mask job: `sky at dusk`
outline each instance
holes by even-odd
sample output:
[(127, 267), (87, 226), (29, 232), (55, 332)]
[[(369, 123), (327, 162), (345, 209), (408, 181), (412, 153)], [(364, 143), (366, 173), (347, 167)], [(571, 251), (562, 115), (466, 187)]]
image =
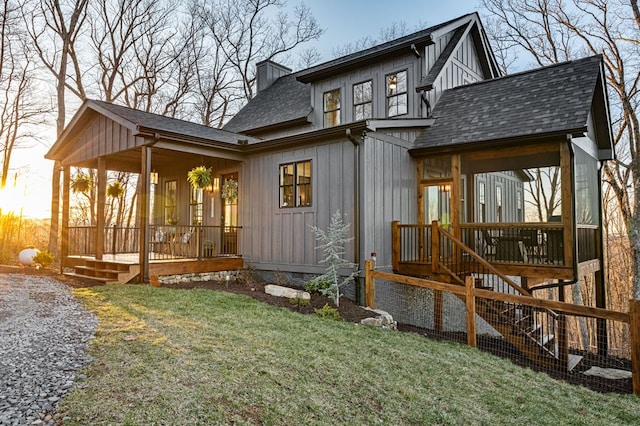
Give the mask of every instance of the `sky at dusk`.
[[(362, 39), (368, 36), (377, 39), (381, 30), (389, 27), (394, 23), (404, 23), (410, 32), (415, 31), (476, 11), (479, 2), (472, 0), (451, 0), (445, 1), (423, 0), (385, 1), (379, 0), (308, 0), (306, 3), (325, 32), (312, 46), (316, 47), (322, 56), (321, 62), (333, 59), (333, 49)], [(42, 141), (17, 151), (11, 167), (18, 172), (18, 185), (12, 195), (3, 194), (1, 204), (11, 203), (24, 206), (21, 214), (31, 217), (48, 217), (50, 212), (52, 161), (44, 160), (44, 155), (55, 141), (55, 131), (53, 127), (55, 114), (50, 117), (51, 127), (42, 127), (41, 131)], [(73, 115), (80, 102), (69, 98), (67, 122)], [(54, 104), (53, 86), (50, 95), (46, 95)], [(292, 7), (300, 2), (290, 1), (288, 6)], [(15, 175), (11, 172), (10, 179)]]
[(438, 24), (477, 10), (478, 2), (474, 0), (402, 0), (398, 1), (366, 0), (311, 0), (306, 2), (321, 27), (326, 31), (316, 45), (323, 56), (322, 61), (332, 59), (332, 49), (350, 42), (354, 42), (368, 36), (378, 38), (381, 29), (388, 28), (390, 24), (402, 22), (406, 23), (408, 29), (412, 32)]

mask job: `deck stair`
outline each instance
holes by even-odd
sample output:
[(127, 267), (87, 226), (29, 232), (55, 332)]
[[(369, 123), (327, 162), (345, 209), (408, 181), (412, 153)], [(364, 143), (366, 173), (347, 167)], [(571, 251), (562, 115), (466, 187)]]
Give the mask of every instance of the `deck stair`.
[[(491, 299), (476, 298), (476, 314), (482, 318), (523, 354), (537, 365), (551, 369), (562, 369), (573, 368), (579, 361), (561, 350), (558, 339), (560, 328), (559, 315), (551, 310), (535, 308)], [(440, 228), (439, 232), (451, 249), (451, 253), (459, 253), (451, 258), (440, 255), (437, 271), (433, 271), (439, 280), (459, 285), (465, 285), (465, 279), (469, 276), (474, 277), (475, 288), (493, 291), (498, 291), (525, 296), (532, 296), (527, 290), (499, 271), (473, 250), (445, 230)], [(465, 297), (460, 294), (459, 298), (464, 302)]]
[(94, 280), (103, 282), (106, 284), (121, 284), (128, 283), (140, 273), (140, 265), (132, 263), (117, 261), (100, 260), (90, 259), (80, 259), (73, 268), (73, 272), (66, 273), (66, 275), (87, 278)]

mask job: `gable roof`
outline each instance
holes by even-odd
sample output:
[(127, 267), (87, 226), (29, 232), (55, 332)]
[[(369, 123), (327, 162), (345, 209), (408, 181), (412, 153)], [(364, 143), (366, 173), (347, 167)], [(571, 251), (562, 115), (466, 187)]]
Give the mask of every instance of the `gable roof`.
[(477, 19), (477, 13), (470, 13), (399, 38), (339, 58), (311, 67), (296, 74), (298, 79), (302, 82), (310, 82), (318, 80), (334, 74), (347, 71), (351, 69), (359, 67), (373, 60), (381, 58), (387, 59), (391, 57), (395, 54), (404, 54), (403, 48), (410, 48), (413, 46), (424, 45), (431, 44), (441, 31), (445, 33), (468, 23), (473, 20)]
[(555, 136), (573, 135), (580, 136), (586, 133), (592, 107), (597, 120), (604, 124), (597, 135), (597, 142), (601, 150), (611, 149), (610, 127), (606, 102), (594, 102), (595, 97), (604, 89), (602, 62), (601, 56), (593, 56), (577, 60), (450, 89), (444, 92), (433, 111), (434, 125), (424, 131), (416, 138), (415, 148), (410, 151), (414, 155), (422, 155), (435, 150), (457, 150), (466, 148), (475, 143), (498, 143)]
[[(457, 29), (456, 35), (460, 37), (472, 27), (477, 28), (481, 25), (478, 15), (474, 12), (385, 43), (332, 60), (280, 78), (267, 88), (260, 92), (243, 107), (223, 128), (229, 131), (252, 134), (268, 127), (307, 122), (312, 111), (311, 100), (311, 82), (363, 66), (372, 61), (383, 59), (387, 60), (395, 55), (407, 54), (405, 49), (430, 44), (441, 35)], [(482, 64), (491, 73), (496, 68), (494, 63)]]
[(256, 139), (221, 129), (210, 127), (187, 121), (164, 116), (98, 100), (86, 99), (44, 158), (55, 159), (56, 154), (74, 132), (90, 118), (92, 111), (101, 114), (113, 120), (119, 124), (131, 130), (135, 136), (152, 136), (156, 135), (169, 139), (188, 140), (205, 144), (218, 146), (228, 144), (236, 147), (239, 140), (257, 141)]
[(278, 79), (268, 87), (260, 92), (250, 101), (230, 120), (224, 125), (223, 129), (228, 131), (241, 133), (251, 130), (256, 130), (280, 124), (288, 124), (294, 122), (306, 122), (308, 117), (312, 110), (311, 103), (311, 88), (309, 84), (300, 83), (293, 75), (287, 75)]

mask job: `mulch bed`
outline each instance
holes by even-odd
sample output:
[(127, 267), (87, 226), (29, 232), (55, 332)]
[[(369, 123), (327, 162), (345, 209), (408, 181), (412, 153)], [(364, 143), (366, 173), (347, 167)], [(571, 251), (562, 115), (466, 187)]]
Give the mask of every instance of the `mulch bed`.
[[(565, 374), (544, 369), (534, 364), (506, 340), (492, 336), (477, 335), (477, 344), (479, 349), (510, 360), (515, 364), (538, 371), (544, 372), (557, 379), (586, 387), (598, 392), (632, 393), (632, 379), (613, 380), (581, 374), (592, 366), (631, 370), (631, 360), (603, 356), (585, 352), (571, 352), (585, 357), (571, 373)], [(204, 282), (194, 282), (166, 285), (165, 288), (182, 289), (202, 289), (224, 291), (249, 296), (261, 302), (306, 314), (312, 314), (326, 304), (334, 308), (333, 303), (325, 296), (314, 294), (309, 305), (301, 306), (291, 303), (288, 299), (269, 295), (264, 292), (265, 283), (257, 283), (247, 284), (240, 281), (221, 282), (217, 281), (208, 281)], [(97, 281), (64, 275), (50, 269), (37, 269), (29, 267), (19, 267), (0, 265), (0, 273), (16, 273), (52, 277), (74, 288), (81, 288), (104, 285)], [(341, 297), (338, 310), (343, 321), (359, 323), (364, 318), (377, 316), (373, 312), (365, 309), (345, 297)], [(466, 344), (466, 332), (440, 332), (408, 325), (398, 324), (398, 330), (405, 332), (413, 332), (432, 339), (455, 341)]]

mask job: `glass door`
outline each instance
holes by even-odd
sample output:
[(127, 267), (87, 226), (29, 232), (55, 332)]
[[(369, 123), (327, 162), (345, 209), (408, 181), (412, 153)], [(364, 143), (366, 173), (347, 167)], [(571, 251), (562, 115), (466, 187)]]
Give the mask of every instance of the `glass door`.
[(440, 221), (441, 225), (445, 227), (450, 227), (451, 221), (451, 184), (447, 183), (442, 184), (422, 184), (422, 191), (424, 217), (423, 220), (425, 225), (431, 224), (435, 220)]
[(222, 213), (221, 217), (222, 233), (222, 254), (238, 254), (238, 246), (237, 242), (238, 236), (238, 201), (239, 197), (238, 172), (222, 175), (222, 186), (221, 190), (222, 202)]

